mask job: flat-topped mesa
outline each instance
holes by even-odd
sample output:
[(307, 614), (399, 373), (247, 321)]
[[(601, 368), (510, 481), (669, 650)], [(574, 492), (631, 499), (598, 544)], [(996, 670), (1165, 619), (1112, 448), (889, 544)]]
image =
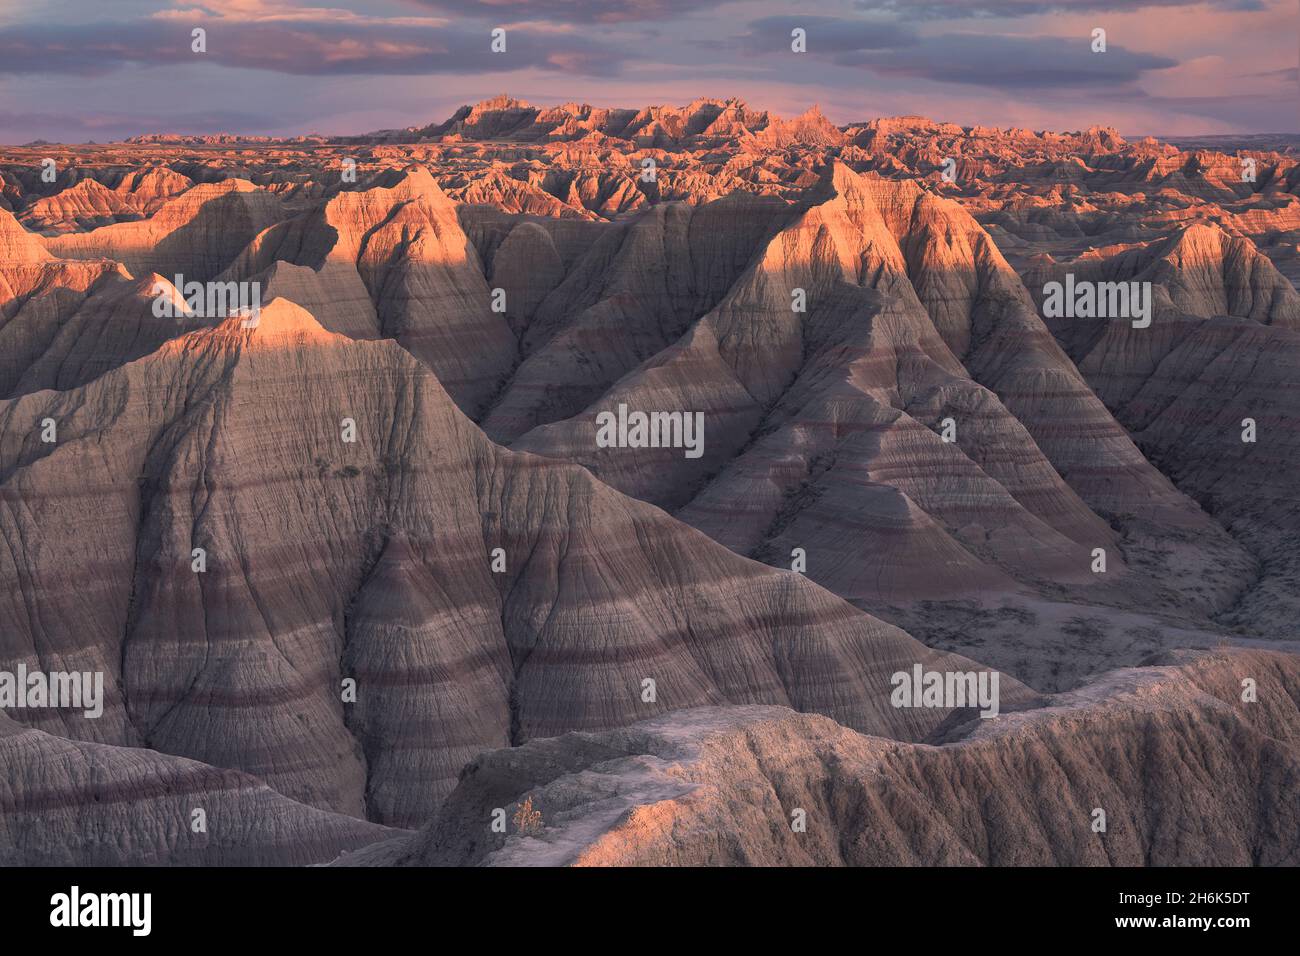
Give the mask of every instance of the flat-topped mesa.
[(371, 137), (386, 141), (413, 137), (420, 142), (477, 142), (496, 140), (523, 143), (590, 142), (596, 145), (608, 142), (612, 147), (691, 148), (750, 142), (755, 135), (766, 135), (760, 145), (774, 149), (794, 146), (821, 148), (845, 144), (849, 137), (826, 118), (816, 104), (796, 118), (786, 120), (768, 112), (750, 109), (742, 99), (703, 97), (682, 106), (663, 104), (634, 108), (600, 108), (576, 102), (541, 108), (504, 94), (475, 104), (460, 107), (447, 120), (403, 133), (389, 130)]

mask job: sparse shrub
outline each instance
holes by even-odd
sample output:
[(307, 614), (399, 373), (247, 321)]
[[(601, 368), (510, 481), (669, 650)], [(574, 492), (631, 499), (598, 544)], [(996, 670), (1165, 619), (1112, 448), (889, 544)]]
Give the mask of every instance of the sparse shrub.
[(542, 814), (533, 808), (531, 794), (519, 806), (514, 816), (513, 821), (518, 832), (522, 834), (538, 833), (543, 829)]

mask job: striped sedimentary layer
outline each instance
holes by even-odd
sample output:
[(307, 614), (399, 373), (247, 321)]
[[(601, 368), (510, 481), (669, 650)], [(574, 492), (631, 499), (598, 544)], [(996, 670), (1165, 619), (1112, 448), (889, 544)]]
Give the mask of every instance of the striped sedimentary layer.
[[(285, 796), (312, 806), (403, 826), (427, 819), (466, 761), (482, 750), (564, 731), (602, 729), (682, 707), (729, 703), (776, 703), (825, 713), (850, 727), (917, 740), (944, 717), (940, 711), (898, 711), (888, 704), (888, 674), (918, 662), (940, 669), (970, 662), (930, 650), (797, 575), (748, 561), (654, 508), (604, 487), (582, 468), (497, 447), (460, 413), (429, 369), (392, 342), (355, 341), (327, 332), (306, 311), (281, 298), (266, 306), (255, 329), (237, 319), (182, 336), (78, 389), (30, 394), (0, 404), (0, 529), (13, 546), (0, 552), (5, 631), (0, 662), (24, 661), (30, 669), (104, 671), (108, 700), (98, 721), (57, 710), (21, 712), (34, 728), (98, 743), (141, 746), (255, 774)], [(57, 442), (43, 442), (37, 422), (57, 421)], [(1025, 694), (1009, 677), (1002, 694)]]
[(228, 865), (302, 865), (327, 862), (339, 854), (401, 833), (378, 825), (295, 803), (250, 775), (144, 749), (113, 746), (59, 737), (19, 725), (0, 713), (0, 760), (6, 768), (5, 788), (0, 793), (0, 866)]
[(1133, 328), (1130, 323), (1098, 320), (1056, 320), (1051, 327), (1093, 387), (1153, 461), (1251, 551), (1258, 563), (1258, 573), (1223, 616), (1223, 621), (1269, 637), (1291, 637), (1298, 604), (1295, 596), (1300, 582), (1300, 548), (1295, 543), (1300, 524), (1300, 478), (1289, 464), (1300, 451), (1300, 396), (1295, 385), (1300, 364), (1300, 300), (1288, 280), (1246, 239), (1230, 236), (1214, 225), (1193, 225), (1160, 242), (1065, 262), (1036, 264), (1025, 276), (1032, 289), (1053, 278), (1072, 272), (1082, 281), (1151, 283), (1155, 308), (1150, 328)]
[[(620, 352), (575, 319), (529, 357), (485, 421), (490, 432), (531, 399), (532, 416), (544, 422), (513, 441), (512, 447), (583, 463), (613, 487), (661, 505), (740, 553), (788, 567), (797, 548), (805, 551), (809, 576), (840, 594), (870, 607), (1051, 582), (1076, 586), (1094, 581), (1093, 553), (1107, 550), (1109, 582), (1126, 571), (1111, 518), (1124, 515), (1196, 535), (1235, 572), (1240, 555), (1221, 529), (1145, 460), (1035, 314), (1033, 301), (985, 232), (961, 207), (911, 184), (861, 175), (834, 163), (807, 200), (760, 220), (764, 201), (732, 198), (729, 209), (747, 208), (756, 230), (742, 247), (752, 250), (748, 263), (713, 296), (691, 300), (701, 316), (676, 339), (637, 364), (630, 353), (620, 360), (621, 377), (574, 415), (556, 421), (556, 396), (577, 395), (594, 384), (588, 371)], [(621, 405), (634, 409), (701, 411), (707, 424), (704, 452), (696, 459), (675, 448), (602, 448), (596, 440), (598, 414)], [(597, 299), (581, 315), (619, 307), (617, 327), (629, 343), (659, 325), (628, 316), (617, 293), (636, 277), (690, 274), (650, 255), (637, 255), (629, 265), (601, 256), (598, 242), (586, 256), (601, 261), (600, 283), (581, 282), (583, 293)], [(642, 217), (635, 227), (658, 232), (649, 249), (677, 249), (669, 226), (677, 214), (691, 240), (715, 237), (692, 226), (711, 206)], [(574, 316), (576, 266), (532, 314)], [(547, 361), (549, 389), (541, 393), (520, 382), (530, 364), (558, 350), (568, 365)], [(1229, 602), (1241, 583), (1232, 573), (1207, 603)], [(691, 263), (708, 261), (691, 247)], [(734, 248), (721, 260), (743, 259)]]

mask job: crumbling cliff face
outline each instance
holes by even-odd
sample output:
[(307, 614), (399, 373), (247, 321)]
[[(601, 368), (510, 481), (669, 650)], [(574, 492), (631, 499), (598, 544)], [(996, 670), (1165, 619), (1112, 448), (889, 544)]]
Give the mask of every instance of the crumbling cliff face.
[[(1268, 652), (1204, 652), (1107, 674), (1094, 685), (1049, 699), (1044, 706), (986, 720), (954, 721), (936, 745), (902, 743), (856, 733), (819, 716), (764, 706), (690, 709), (614, 731), (560, 737), (482, 756), (468, 766), (439, 818), (417, 835), (355, 855), (371, 865), (1024, 865), (1041, 866), (1296, 865), (1300, 813), (1293, 796), (1300, 779), (1300, 711), (1295, 691), (1300, 670), (1293, 655)], [(541, 822), (520, 833), (516, 810), (525, 799)], [(494, 807), (511, 814), (507, 834), (491, 832)], [(1242, 701), (1244, 680), (1259, 694)]]

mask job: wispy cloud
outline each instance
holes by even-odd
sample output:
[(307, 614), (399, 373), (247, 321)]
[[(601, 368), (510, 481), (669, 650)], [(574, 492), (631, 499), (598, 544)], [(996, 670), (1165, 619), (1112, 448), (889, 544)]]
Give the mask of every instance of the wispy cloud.
[[(88, 76), (102, 75), (128, 65), (143, 66), (216, 63), (223, 66), (267, 70), (299, 75), (473, 73), (538, 69), (595, 76), (616, 74), (623, 58), (618, 50), (576, 34), (514, 29), (507, 31), (505, 53), (493, 53), (489, 30), (383, 21), (209, 18), (185, 11), (172, 15), (113, 24), (20, 24), (0, 29), (0, 73), (69, 73)], [(193, 52), (191, 32), (196, 26), (206, 30), (206, 52)]]
[(782, 15), (758, 19), (749, 24), (749, 32), (741, 38), (743, 47), (749, 52), (758, 53), (790, 50), (792, 31), (797, 28), (805, 31), (807, 49), (811, 54), (840, 53), (911, 46), (919, 42), (916, 33), (893, 22), (816, 16)]
[(1146, 71), (1165, 69), (1178, 65), (1177, 59), (1133, 51), (1112, 45), (1103, 53), (1092, 53), (1088, 37), (1016, 36), (970, 33), (928, 37), (922, 46), (874, 53), (856, 51), (835, 56), (838, 64), (860, 66), (882, 74), (923, 78), (941, 82), (1028, 91), (1049, 88), (1115, 86), (1134, 82)]
[(533, 20), (548, 20), (573, 23), (614, 23), (644, 21), (658, 21), (721, 5), (725, 0), (508, 0), (407, 0), (417, 5), (460, 17), (471, 17), (502, 22), (524, 19)]
[(896, 15), (904, 18), (922, 20), (959, 20), (1018, 17), (1057, 13), (1094, 13), (1109, 12), (1132, 13), (1147, 9), (1202, 6), (1231, 11), (1252, 12), (1264, 10), (1267, 5), (1261, 0), (1144, 0), (855, 0), (854, 7), (861, 11)]

